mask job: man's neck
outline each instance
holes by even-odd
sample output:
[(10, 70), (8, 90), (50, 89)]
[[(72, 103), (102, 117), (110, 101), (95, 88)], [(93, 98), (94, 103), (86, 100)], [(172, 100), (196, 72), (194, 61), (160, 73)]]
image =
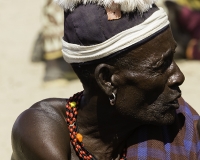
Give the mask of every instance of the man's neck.
[(126, 146), (126, 142), (129, 137), (134, 130), (134, 129), (138, 127), (137, 123), (131, 122), (124, 118), (119, 115), (115, 110), (114, 106), (110, 106), (108, 99), (104, 99), (103, 97), (99, 96), (89, 96), (84, 94), (81, 101), (81, 105), (78, 114), (77, 118), (78, 130), (83, 136), (83, 142), (86, 149), (98, 159), (116, 159), (123, 151)]

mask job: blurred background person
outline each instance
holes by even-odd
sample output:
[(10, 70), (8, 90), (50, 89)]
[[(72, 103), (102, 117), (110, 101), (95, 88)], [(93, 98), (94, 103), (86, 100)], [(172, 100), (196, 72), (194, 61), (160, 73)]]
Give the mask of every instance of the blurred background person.
[(67, 64), (64, 60), (62, 56), (61, 47), (62, 49), (61, 39), (63, 35), (63, 23), (64, 15), (62, 9), (58, 6), (57, 6), (53, 0), (46, 0), (45, 4), (42, 11), (42, 27), (40, 32), (39, 33), (34, 45), (33, 50), (31, 57), (32, 62), (37, 62), (44, 61), (45, 63), (45, 71), (43, 79), (45, 83), (51, 82), (50, 84), (57, 83), (61, 84), (65, 84), (68, 80), (72, 80), (76, 78), (77, 78), (70, 65)]
[(176, 52), (175, 58), (184, 58), (191, 59), (200, 60), (200, 1), (198, 0), (167, 0), (164, 2), (167, 8), (173, 34), (176, 41), (177, 41), (178, 45)]

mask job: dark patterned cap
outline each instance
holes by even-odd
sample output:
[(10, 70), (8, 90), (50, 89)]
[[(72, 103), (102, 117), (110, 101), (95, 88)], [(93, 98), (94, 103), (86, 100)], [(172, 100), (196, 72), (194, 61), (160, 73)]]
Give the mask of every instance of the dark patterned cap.
[(63, 45), (63, 49), (62, 50), (64, 59), (69, 63), (85, 63), (93, 61), (112, 56), (133, 46), (143, 43), (151, 37), (160, 33), (164, 29), (169, 26), (169, 23), (167, 15), (163, 9), (156, 6), (154, 0), (56, 0), (58, 4), (62, 6), (65, 10), (64, 25), (64, 36), (62, 41)]

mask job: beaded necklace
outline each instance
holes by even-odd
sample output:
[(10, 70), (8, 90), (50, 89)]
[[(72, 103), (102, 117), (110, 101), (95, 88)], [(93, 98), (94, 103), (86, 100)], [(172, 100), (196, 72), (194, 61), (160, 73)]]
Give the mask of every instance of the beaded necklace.
[[(68, 126), (70, 138), (71, 143), (74, 149), (79, 157), (80, 158), (84, 160), (96, 160), (96, 158), (84, 148), (84, 145), (82, 141), (83, 139), (83, 137), (78, 131), (76, 119), (77, 119), (78, 109), (82, 95), (83, 95), (83, 91), (81, 92), (79, 92), (73, 95), (73, 97), (70, 97), (66, 105), (66, 113), (67, 117), (66, 119)], [(126, 160), (126, 150), (124, 150), (123, 156), (119, 159), (122, 160)]]

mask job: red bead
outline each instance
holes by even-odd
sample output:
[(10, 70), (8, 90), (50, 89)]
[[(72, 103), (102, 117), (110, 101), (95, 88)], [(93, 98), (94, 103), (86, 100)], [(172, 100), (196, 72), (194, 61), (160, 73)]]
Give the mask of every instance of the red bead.
[(79, 150), (81, 148), (80, 145), (77, 144), (76, 146)]
[(74, 135), (69, 136), (73, 139), (74, 139)]
[(71, 129), (68, 131), (73, 132), (73, 128), (69, 128)]
[(70, 113), (69, 116), (71, 119), (73, 117), (73, 113)]
[(88, 156), (87, 155), (87, 160), (91, 160), (92, 159)]
[(72, 125), (73, 123), (73, 121), (69, 121), (69, 124)]
[(65, 107), (70, 110), (71, 107), (68, 105)]

